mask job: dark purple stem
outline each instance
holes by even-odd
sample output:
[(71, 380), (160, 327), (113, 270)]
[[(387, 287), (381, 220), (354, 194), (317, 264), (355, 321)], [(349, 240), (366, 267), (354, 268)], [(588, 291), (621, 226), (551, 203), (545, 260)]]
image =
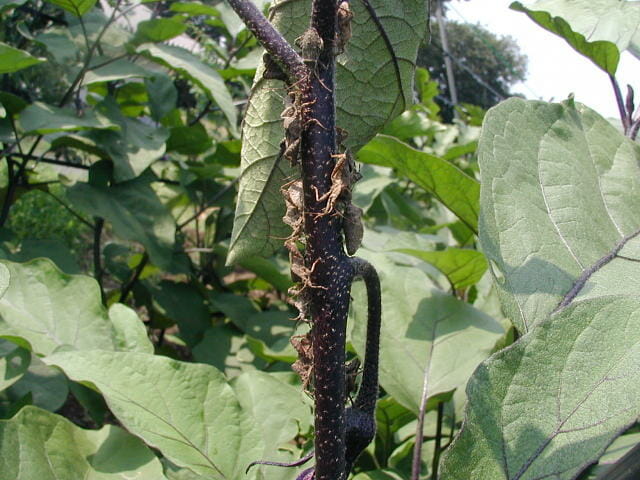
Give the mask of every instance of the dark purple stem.
[(307, 69), (301, 57), (276, 29), (271, 24), (257, 7), (250, 0), (228, 0), (229, 4), (243, 21), (247, 27), (254, 35), (265, 49), (287, 74), (293, 83), (303, 78)]
[(609, 76), (614, 92), (618, 108), (621, 121), (623, 126), (624, 134), (627, 135), (629, 130), (629, 126), (628, 115), (626, 111), (625, 104), (620, 87), (615, 77), (610, 74)]

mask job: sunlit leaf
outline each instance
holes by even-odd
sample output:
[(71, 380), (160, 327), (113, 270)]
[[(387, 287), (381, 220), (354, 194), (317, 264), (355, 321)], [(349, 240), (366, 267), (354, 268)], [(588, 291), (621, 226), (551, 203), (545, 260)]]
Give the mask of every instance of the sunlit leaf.
[[(565, 18), (550, 13), (546, 9), (555, 10), (549, 5), (545, 6), (543, 1), (527, 9), (519, 2), (514, 2), (510, 7), (514, 9), (525, 12), (533, 20), (541, 26), (566, 40), (571, 47), (594, 62), (599, 67), (609, 74), (615, 75), (620, 57), (620, 51), (613, 41), (608, 41), (612, 34), (619, 38), (617, 27), (615, 32), (607, 31), (608, 35), (601, 36), (598, 32), (590, 31), (588, 38), (577, 32)], [(558, 5), (571, 3), (575, 6), (582, 2), (568, 2), (564, 0), (552, 0), (545, 3)], [(617, 10), (616, 5), (622, 5), (629, 4), (629, 2), (611, 1), (606, 1), (612, 9)], [(636, 9), (637, 13), (634, 30), (637, 29), (640, 18), (640, 10)], [(588, 8), (592, 1), (583, 2), (580, 12), (580, 16), (584, 10), (584, 5)], [(598, 39), (602, 37), (608, 40)], [(575, 10), (574, 15), (579, 12)]]
[(477, 231), (480, 186), (478, 182), (451, 163), (438, 157), (417, 150), (394, 138), (383, 135), (379, 135), (358, 152), (359, 161), (396, 168), (401, 175), (405, 176), (427, 191), (431, 193), (464, 222), (472, 230)]
[(149, 42), (163, 42), (182, 34), (187, 30), (187, 25), (178, 17), (173, 17), (169, 18), (157, 18), (150, 20), (146, 20), (139, 23), (135, 34), (134, 41), (138, 43)]
[[(622, 239), (640, 229), (640, 147), (626, 138), (595, 112), (582, 105), (571, 102), (556, 104), (511, 99), (488, 112), (478, 151), (482, 180), (481, 204), (482, 208), (480, 241), (496, 278), (505, 313), (521, 331), (525, 332), (555, 309), (580, 276), (610, 252)], [(640, 282), (640, 264), (616, 257), (591, 277), (581, 295), (600, 296), (625, 293), (635, 296)], [(629, 242), (620, 254), (640, 259), (638, 239)]]
[(45, 359), (47, 363), (58, 366), (73, 380), (91, 382), (103, 394), (110, 408), (127, 429), (161, 451), (163, 455), (177, 465), (188, 467), (196, 473), (206, 475), (213, 480), (244, 478), (244, 471), (249, 463), (259, 457), (263, 450), (263, 439), (251, 413), (241, 408), (237, 398), (221, 372), (208, 365), (185, 363), (158, 356), (137, 353), (89, 351), (79, 352), (55, 353)]
[(151, 450), (146, 447), (139, 439), (117, 427), (108, 425), (99, 430), (83, 430), (62, 417), (34, 407), (26, 407), (10, 420), (0, 420), (0, 470), (7, 479), (24, 480), (52, 480), (81, 478), (89, 480), (132, 480), (165, 480), (160, 462)]
[(92, 129), (107, 129), (114, 130), (119, 128), (117, 124), (110, 122), (105, 117), (97, 117), (93, 111), (88, 111), (82, 116), (76, 115), (72, 110), (59, 108), (39, 102), (34, 102), (22, 111), (19, 118), (21, 127), (27, 132), (32, 133), (43, 134), (56, 132), (73, 131)]
[(9, 45), (0, 42), (0, 74), (5, 74), (12, 73), (45, 61), (45, 60), (34, 57), (25, 51), (14, 48)]
[(519, 341), (481, 365), (470, 381), (467, 391), (468, 401), (462, 432), (446, 454), (441, 475), (446, 479), (525, 480), (544, 478), (567, 480), (576, 478), (577, 474), (600, 457), (611, 442), (624, 429), (635, 422), (639, 414), (640, 372), (637, 367), (640, 357), (640, 302), (620, 295), (577, 302), (540, 323)]
[(48, 2), (58, 6), (71, 13), (77, 16), (81, 16), (88, 12), (95, 4), (97, 0), (46, 0)]
[(616, 56), (610, 47), (615, 47), (619, 54), (628, 49), (635, 57), (640, 57), (640, 5), (634, 1), (602, 0), (539, 0), (535, 2), (526, 2), (524, 6), (519, 2), (514, 2), (510, 8), (527, 13), (531, 18), (543, 27), (565, 38), (575, 49), (589, 57), (606, 71), (613, 74), (617, 65)]
[(482, 253), (478, 251), (469, 249), (450, 248), (439, 251), (427, 251), (412, 249), (398, 249), (396, 251), (410, 255), (425, 261), (433, 265), (444, 274), (445, 274), (454, 288), (458, 289), (467, 287), (473, 285), (479, 281), (487, 270), (488, 266), (486, 259)]
[(2, 261), (3, 265), (9, 269), (11, 276), (9, 287), (0, 301), (0, 336), (26, 340), (35, 353), (46, 355), (63, 346), (69, 348), (90, 349), (95, 348), (109, 350), (115, 349), (113, 328), (102, 305), (98, 284), (91, 277), (64, 275), (49, 259), (36, 259), (24, 264)]

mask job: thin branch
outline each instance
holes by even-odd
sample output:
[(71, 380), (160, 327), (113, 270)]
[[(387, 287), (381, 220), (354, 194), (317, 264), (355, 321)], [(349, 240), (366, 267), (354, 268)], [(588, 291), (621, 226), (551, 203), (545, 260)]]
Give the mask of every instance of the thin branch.
[(630, 129), (629, 132), (628, 136), (630, 139), (635, 141), (638, 135), (638, 132), (640, 128), (640, 118), (637, 118), (632, 124)]
[(68, 162), (56, 159), (48, 158), (41, 156), (34, 155), (13, 153), (8, 156), (18, 158), (29, 160), (57, 165), (80, 169), (87, 170), (91, 167), (86, 165)]
[(136, 267), (130, 278), (127, 283), (122, 285), (120, 296), (118, 302), (124, 302), (129, 294), (135, 283), (139, 278), (144, 268), (148, 262), (149, 258), (148, 253), (145, 251), (140, 261)]
[(435, 442), (434, 452), (432, 461), (432, 465), (431, 480), (438, 480), (438, 470), (440, 457), (442, 450), (442, 428), (443, 422), (444, 402), (439, 402), (437, 409), (437, 420)]
[(93, 230), (96, 226), (90, 222), (83, 217), (69, 206), (63, 201), (51, 192), (47, 190), (44, 191), (49, 195), (62, 206), (71, 214), (79, 220), (79, 221)]
[(101, 236), (104, 224), (104, 219), (96, 217), (96, 221), (94, 227), (93, 255), (94, 271), (94, 276), (99, 285), (103, 303), (105, 299), (105, 295), (102, 283), (103, 273), (104, 273), (101, 260)]
[(180, 230), (192, 221), (198, 218), (199, 214), (200, 215), (215, 202), (219, 199), (231, 189), (238, 183), (240, 177), (236, 177), (235, 179), (217, 193), (208, 201), (206, 205), (186, 220), (181, 223), (176, 227)]
[(96, 70), (103, 67), (115, 62), (119, 60), (127, 57), (131, 55), (129, 53), (125, 53), (111, 58), (101, 63), (97, 64), (94, 65), (86, 69), (86, 72)]
[(307, 70), (306, 66), (300, 56), (286, 40), (271, 24), (262, 13), (251, 1), (245, 0), (227, 0), (230, 5), (266, 50), (272, 57), (284, 70), (293, 83), (305, 77)]
[[(14, 171), (13, 164), (8, 155), (6, 158), (7, 162), (8, 183), (3, 205), (0, 214), (0, 227), (4, 226), (8, 219), (10, 210), (13, 203), (15, 194), (19, 183), (25, 171), (28, 160), (24, 159), (19, 165), (17, 173)], [(15, 143), (21, 155), (23, 153), (19, 137), (13, 116), (9, 116), (9, 119), (16, 142)]]
[(627, 135), (629, 128), (628, 116), (626, 112), (625, 105), (621, 91), (620, 87), (616, 79), (613, 75), (609, 74), (609, 76), (614, 92), (618, 108), (621, 121), (623, 126), (624, 134)]

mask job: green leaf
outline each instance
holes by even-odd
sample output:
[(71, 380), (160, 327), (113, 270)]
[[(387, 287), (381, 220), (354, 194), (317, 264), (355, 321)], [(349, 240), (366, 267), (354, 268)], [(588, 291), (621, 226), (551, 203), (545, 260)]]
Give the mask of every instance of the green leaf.
[(159, 18), (143, 21), (138, 24), (134, 39), (135, 43), (152, 42), (163, 42), (182, 34), (187, 30), (187, 26), (180, 17), (173, 17), (169, 18)]
[(113, 325), (115, 332), (115, 339), (116, 349), (122, 351), (128, 351), (153, 354), (154, 350), (153, 345), (149, 339), (145, 326), (134, 310), (120, 303), (116, 303), (111, 305), (108, 311), (109, 318)]
[(203, 296), (195, 286), (190, 284), (163, 280), (156, 286), (149, 286), (154, 302), (154, 307), (162, 314), (178, 324), (180, 330), (179, 335), (191, 348), (201, 340), (205, 331), (211, 324), (210, 315)]
[(485, 480), (553, 478), (559, 480), (572, 480), (586, 467), (597, 460), (620, 432), (635, 422), (640, 412), (640, 405), (636, 400), (640, 392), (640, 372), (637, 367), (640, 357), (640, 303), (634, 298), (613, 295), (608, 297), (577, 302), (543, 321), (509, 348), (495, 355), (479, 367), (470, 381), (467, 390), (468, 402), (463, 429), (443, 460), (442, 477), (450, 480), (476, 478)]
[[(17, 262), (25, 262), (37, 258), (44, 257), (49, 259), (55, 263), (63, 272), (70, 274), (77, 274), (81, 272), (72, 252), (64, 242), (54, 239), (31, 239), (27, 238), (20, 244), (20, 251), (7, 257), (7, 259)], [(0, 267), (1, 269), (6, 267)]]
[(103, 218), (112, 224), (114, 233), (122, 238), (138, 242), (144, 246), (148, 252), (151, 260), (154, 264), (164, 269), (169, 268), (172, 264), (174, 245), (175, 222), (167, 209), (162, 203), (150, 185), (151, 178), (145, 175), (135, 179), (104, 188), (96, 187), (83, 183), (77, 183), (72, 187), (68, 189), (68, 197), (76, 207), (86, 214)]
[(253, 272), (261, 278), (268, 282), (281, 292), (286, 292), (293, 284), (289, 275), (283, 273), (271, 259), (266, 259), (259, 257), (251, 257), (239, 263), (241, 267)]
[(0, 335), (14, 340), (21, 345), (31, 348), (37, 355), (47, 355), (60, 348), (147, 351), (151, 350), (144, 326), (133, 310), (119, 304), (112, 305), (108, 314), (102, 305), (101, 296), (97, 282), (92, 277), (64, 274), (48, 259), (41, 258), (22, 264), (2, 261), (0, 269), (9, 269), (11, 280), (5, 295), (0, 300)]
[(180, 126), (172, 128), (166, 145), (167, 151), (175, 151), (184, 155), (197, 155), (203, 153), (211, 148), (213, 143), (206, 130), (202, 124), (198, 123), (191, 126)]
[[(560, 105), (511, 99), (488, 111), (478, 150), (482, 184), (481, 197), (480, 239), (495, 278), (504, 312), (521, 332), (527, 332), (556, 308), (580, 276), (608, 254), (625, 237), (640, 228), (640, 185), (640, 146), (624, 137), (607, 121), (585, 106), (568, 101)], [(637, 295), (640, 282), (639, 263), (616, 257), (593, 274), (580, 295), (589, 297), (617, 294)], [(640, 259), (638, 239), (629, 242), (619, 254)]]
[(58, 6), (75, 15), (79, 17), (83, 15), (89, 11), (95, 4), (97, 0), (45, 0), (48, 2)]
[[(111, 61), (107, 64), (98, 68), (92, 68), (85, 74), (82, 81), (82, 85), (91, 85), (96, 83), (135, 78), (146, 78), (154, 76), (154, 73), (141, 67), (137, 64), (125, 59), (120, 59), (116, 61)], [(98, 57), (91, 63), (94, 65), (99, 65), (112, 59), (105, 57)]]
[(165, 480), (159, 460), (139, 439), (117, 427), (109, 425), (97, 431), (80, 429), (65, 418), (34, 407), (24, 407), (14, 418), (4, 421), (0, 419), (0, 470), (7, 479), (24, 480), (50, 480), (83, 478), (89, 480), (126, 480), (134, 478), (138, 480)]
[(45, 359), (47, 363), (59, 366), (73, 380), (92, 383), (102, 392), (111, 410), (128, 430), (161, 451), (163, 455), (177, 465), (186, 467), (213, 480), (244, 478), (244, 471), (249, 463), (259, 457), (264, 447), (261, 434), (250, 412), (242, 409), (234, 393), (221, 372), (207, 365), (185, 363), (158, 356), (136, 353), (91, 351), (57, 353)]
[(207, 15), (210, 16), (218, 17), (220, 14), (218, 10), (210, 6), (203, 4), (199, 2), (172, 2), (170, 6), (170, 10), (176, 12), (181, 13), (185, 13), (191, 16)]
[(116, 181), (122, 181), (131, 180), (137, 177), (150, 165), (164, 155), (166, 147), (165, 143), (170, 133), (164, 128), (146, 124), (139, 120), (124, 116), (116, 102), (110, 97), (95, 108), (119, 127), (119, 131), (99, 131), (95, 130), (87, 133), (87, 137), (94, 141), (96, 145), (100, 147), (113, 162), (114, 166), (114, 177)]
[(300, 389), (284, 383), (268, 373), (257, 371), (249, 371), (242, 374), (234, 379), (232, 386), (242, 408), (247, 411), (252, 413), (262, 431), (265, 448), (261, 458), (279, 461), (278, 452), (279, 448), (299, 435), (307, 433), (311, 428), (313, 421), (309, 402), (304, 400), (304, 394)]
[(0, 263), (0, 298), (5, 294), (10, 284), (11, 275), (9, 270), (4, 264)]
[(12, 73), (46, 61), (47, 60), (34, 57), (25, 51), (14, 48), (4, 43), (0, 42), (0, 74)]
[[(384, 319), (382, 323), (380, 345), (380, 385), (401, 404), (416, 414), (419, 410), (425, 379), (427, 384), (428, 407), (434, 407), (437, 400), (444, 400), (454, 389), (463, 388), (476, 366), (489, 355), (495, 343), (503, 333), (502, 326), (492, 318), (450, 295), (431, 288), (429, 278), (418, 269), (395, 265), (382, 254), (373, 254), (364, 249), (358, 252), (376, 266), (380, 276), (382, 292), (382, 308)], [(366, 301), (363, 285), (357, 283), (353, 288), (354, 303), (352, 340), (357, 352), (363, 357), (366, 334)]]
[(404, 476), (400, 475), (399, 473), (389, 469), (385, 469), (383, 470), (373, 470), (365, 472), (360, 473), (353, 477), (353, 480), (406, 480)]
[(98, 349), (111, 350), (115, 349), (113, 328), (101, 303), (101, 298), (97, 282), (89, 277), (63, 274), (49, 259), (36, 259), (24, 264), (2, 261), (3, 265), (9, 269), (11, 277), (9, 287), (0, 301), (0, 336), (26, 340), (34, 352), (40, 355), (48, 355), (60, 347), (84, 349)]
[(423, 260), (433, 265), (444, 274), (445, 274), (454, 288), (459, 289), (467, 287), (476, 284), (482, 277), (487, 270), (488, 266), (485, 256), (480, 252), (475, 250), (454, 248), (450, 248), (440, 251), (427, 251), (412, 249), (399, 249), (394, 251), (407, 254)]
[(209, 364), (224, 372), (227, 378), (233, 378), (245, 371), (266, 367), (268, 363), (259, 358), (257, 358), (248, 347), (248, 340), (246, 336), (238, 334), (237, 329), (228, 324), (212, 327), (206, 331), (201, 342), (193, 348), (193, 354), (195, 362)]
[(144, 44), (138, 47), (137, 51), (148, 56), (153, 60), (173, 70), (192, 81), (202, 89), (210, 100), (214, 101), (220, 108), (229, 122), (231, 131), (236, 132), (237, 114), (231, 95), (219, 74), (213, 69), (204, 63), (194, 55), (183, 48), (167, 45)]
[(145, 80), (149, 99), (149, 106), (152, 118), (159, 122), (170, 112), (176, 107), (178, 94), (172, 78), (167, 75), (155, 75), (157, 76)]
[(11, 386), (22, 377), (30, 365), (31, 355), (29, 351), (20, 347), (13, 343), (6, 340), (0, 339), (0, 392)]
[(10, 401), (17, 401), (29, 394), (31, 400), (30, 404), (51, 411), (56, 411), (64, 404), (68, 396), (69, 390), (68, 382), (65, 376), (60, 371), (45, 364), (34, 353), (31, 357), (31, 362), (27, 371), (21, 378), (5, 392)]
[[(600, 0), (538, 0), (537, 2), (524, 8), (528, 14), (536, 14), (540, 12), (545, 12), (554, 17), (561, 17), (569, 23), (574, 32), (584, 35), (589, 42), (606, 41), (614, 43), (620, 53), (628, 49), (635, 57), (640, 57), (640, 34), (638, 30), (640, 23), (640, 5), (632, 1)], [(515, 2), (512, 8), (523, 11), (519, 2)]]
[[(635, 33), (640, 23), (640, 11), (636, 4), (632, 7), (634, 11), (625, 8), (633, 4), (631, 2), (612, 0), (599, 0), (600, 5), (608, 5), (602, 13), (604, 17), (594, 18), (596, 24), (583, 29), (584, 35), (572, 25), (572, 20), (577, 19), (592, 8), (592, 4), (597, 2), (581, 0), (570, 2), (566, 0), (542, 0), (533, 5), (531, 9), (525, 7), (519, 2), (512, 3), (510, 8), (526, 13), (530, 18), (547, 30), (565, 39), (569, 45), (577, 51), (591, 60), (599, 67), (611, 75), (615, 75), (620, 57), (620, 51), (615, 42), (622, 36), (627, 36), (627, 45), (631, 35), (620, 35), (619, 24), (615, 22), (616, 18), (609, 13), (630, 15), (635, 26), (628, 34)], [(601, 20), (604, 25), (604, 30), (597, 25)], [(623, 13), (623, 8), (628, 11)], [(584, 22), (580, 21), (579, 25)]]
[(109, 121), (103, 117), (97, 117), (92, 110), (87, 111), (82, 117), (78, 117), (72, 110), (54, 107), (40, 102), (34, 102), (22, 111), (19, 118), (20, 124), (26, 133), (37, 134), (43, 134), (56, 132), (73, 131), (93, 129), (102, 129), (115, 130), (120, 129), (118, 125)]
[[(336, 94), (337, 124), (349, 133), (346, 144), (355, 152), (373, 137), (388, 122), (401, 113), (412, 103), (413, 89), (413, 73), (417, 51), (426, 29), (426, 2), (422, 0), (402, 0), (391, 3), (383, 0), (370, 0), (378, 18), (373, 18), (363, 2), (350, 3), (354, 16), (352, 23), (352, 37), (343, 54), (337, 57), (337, 87)], [(227, 263), (231, 264), (253, 255), (268, 256), (282, 245), (282, 238), (289, 236), (290, 230), (281, 220), (286, 208), (279, 188), (296, 172), (283, 162), (277, 162), (280, 143), (284, 136), (280, 115), (283, 110), (282, 98), (284, 94), (282, 82), (261, 79), (265, 67), (262, 63), (257, 71), (243, 126), (242, 172), (232, 238)], [(271, 8), (271, 21), (291, 43), (307, 28), (311, 1), (306, 0), (293, 0), (279, 3)]]
[(394, 138), (383, 135), (379, 135), (362, 148), (358, 155), (359, 161), (396, 168), (399, 173), (434, 195), (439, 200), (473, 231), (477, 232), (480, 187), (477, 181), (467, 175), (453, 164), (440, 158), (414, 149), (408, 145)]

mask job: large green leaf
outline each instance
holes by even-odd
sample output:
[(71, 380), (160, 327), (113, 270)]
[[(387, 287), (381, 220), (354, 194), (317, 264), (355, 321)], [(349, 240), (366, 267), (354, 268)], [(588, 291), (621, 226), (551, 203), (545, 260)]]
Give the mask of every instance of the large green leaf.
[(104, 396), (110, 408), (127, 429), (161, 451), (163, 455), (177, 465), (188, 467), (196, 473), (215, 479), (244, 479), (244, 471), (249, 463), (260, 456), (264, 447), (261, 434), (250, 412), (242, 409), (233, 391), (220, 371), (208, 365), (185, 363), (158, 356), (130, 352), (76, 351), (57, 353), (44, 359), (48, 363), (60, 367), (73, 380), (92, 383)]
[(438, 157), (417, 150), (394, 138), (383, 135), (379, 135), (361, 149), (358, 155), (359, 161), (396, 168), (401, 175), (405, 176), (427, 191), (431, 193), (464, 222), (468, 227), (477, 232), (480, 186), (478, 182), (451, 163)]
[(95, 4), (97, 0), (47, 0), (48, 2), (58, 6), (71, 13), (77, 16), (81, 16), (88, 12)]
[[(450, 295), (432, 288), (428, 277), (418, 269), (395, 265), (382, 254), (372, 254), (364, 249), (358, 252), (377, 266), (380, 277), (382, 292), (382, 306), (383, 316), (380, 345), (380, 385), (400, 403), (415, 413), (419, 411), (423, 388), (426, 382), (427, 398), (434, 399), (464, 386), (477, 365), (489, 355), (495, 343), (503, 333), (503, 329), (497, 321)], [(366, 323), (366, 302), (362, 285), (356, 284), (353, 288), (354, 302), (352, 339), (359, 354), (364, 354)]]
[(187, 26), (180, 17), (173, 17), (169, 18), (157, 18), (140, 22), (138, 24), (134, 40), (136, 43), (151, 42), (163, 42), (182, 34), (187, 30)]
[[(412, 102), (412, 85), (416, 54), (426, 29), (426, 2), (422, 0), (401, 0), (394, 2), (371, 0), (370, 4), (376, 13), (375, 19), (362, 2), (351, 2), (353, 14), (352, 29), (353, 35), (344, 53), (337, 58), (337, 124), (348, 131), (347, 145), (355, 151), (364, 145), (388, 122), (407, 108)], [(284, 92), (282, 82), (262, 79), (264, 64), (257, 71), (243, 126), (242, 174), (231, 245), (227, 262), (232, 263), (253, 255), (267, 256), (282, 245), (282, 240), (291, 232), (281, 219), (285, 209), (280, 187), (295, 172), (284, 162), (278, 162), (279, 145), (284, 135), (281, 118)], [(283, 0), (272, 6), (272, 22), (291, 43), (307, 28), (311, 2), (307, 0)]]
[(562, 37), (576, 50), (589, 58), (601, 68), (611, 74), (615, 74), (620, 53), (628, 49), (636, 56), (640, 56), (640, 4), (634, 1), (618, 0), (539, 0), (534, 3), (524, 6), (519, 2), (512, 3), (511, 8), (524, 12), (533, 20), (544, 28)]
[(94, 130), (87, 133), (87, 137), (94, 141), (97, 146), (101, 148), (113, 162), (114, 166), (114, 177), (116, 181), (124, 181), (133, 179), (141, 174), (149, 165), (163, 156), (166, 149), (165, 142), (169, 136), (169, 131), (162, 127), (153, 126), (136, 119), (126, 117), (113, 99), (109, 98), (95, 108), (99, 111), (115, 125), (119, 127), (118, 131)]
[(609, 297), (579, 301), (549, 317), (518, 342), (482, 364), (469, 382), (467, 410), (461, 433), (444, 459), (442, 478), (454, 480), (529, 480), (547, 478), (570, 480), (601, 456), (609, 444), (628, 426), (634, 423), (640, 413), (640, 371), (637, 367), (640, 360), (640, 302), (633, 298), (613, 295)]
[(228, 120), (232, 132), (236, 132), (237, 116), (236, 108), (233, 104), (233, 100), (222, 78), (217, 71), (204, 63), (194, 55), (183, 48), (160, 44), (143, 44), (136, 50), (149, 56), (153, 60), (162, 64), (195, 82), (205, 93), (210, 100), (216, 102)]
[[(555, 309), (580, 276), (613, 250), (626, 237), (639, 229), (640, 221), (640, 146), (624, 137), (608, 122), (593, 111), (572, 101), (556, 104), (511, 99), (490, 110), (486, 117), (479, 147), (479, 157), (482, 181), (481, 198), (480, 239), (496, 279), (504, 311), (520, 331), (525, 332)], [(621, 293), (636, 295), (640, 279), (640, 264), (616, 257), (592, 276), (581, 294), (606, 296)], [(621, 253), (636, 258), (633, 251), (638, 242), (632, 240)]]
[(284, 444), (293, 440), (297, 435), (307, 433), (313, 423), (309, 401), (305, 401), (301, 390), (285, 383), (265, 372), (256, 371), (245, 372), (235, 378), (232, 385), (235, 392), (243, 409), (252, 412), (258, 424), (261, 428), (265, 447), (262, 458), (283, 461), (283, 459), (278, 457), (278, 451)]
[(68, 190), (68, 195), (73, 204), (84, 213), (103, 218), (111, 224), (116, 235), (125, 239), (139, 242), (146, 248), (153, 263), (162, 268), (168, 268), (172, 263), (174, 244), (175, 222), (167, 209), (162, 203), (150, 185), (152, 179), (147, 174), (132, 180), (124, 182), (108, 187), (98, 187), (83, 183), (77, 183)]
[(439, 251), (428, 251), (413, 249), (398, 249), (396, 251), (410, 255), (425, 261), (433, 265), (444, 274), (445, 274), (452, 286), (456, 289), (464, 288), (475, 284), (482, 278), (488, 267), (486, 259), (482, 253), (478, 251), (469, 249), (449, 248), (448, 249)]
[(89, 349), (149, 351), (150, 343), (142, 337), (144, 328), (136, 313), (124, 306), (112, 306), (108, 314), (102, 305), (100, 292), (96, 280), (86, 276), (64, 274), (48, 259), (37, 259), (21, 264), (4, 261), (0, 264), (9, 269), (11, 278), (6, 294), (0, 299), (0, 336), (10, 338), (25, 346), (29, 346), (36, 354), (47, 355), (59, 348)]
[(36, 259), (24, 264), (13, 263), (6, 261), (1, 262), (10, 270), (11, 280), (5, 295), (0, 300), (0, 335), (10, 338), (17, 338), (26, 340), (34, 352), (41, 355), (48, 355), (61, 346), (83, 349), (114, 349), (114, 331), (103, 307), (97, 282), (89, 277), (63, 274), (49, 259)]
[(80, 117), (69, 109), (65, 109), (59, 108), (39, 102), (35, 102), (22, 111), (19, 118), (21, 127), (28, 133), (37, 134), (43, 134), (56, 132), (73, 131), (93, 129), (107, 129), (112, 130), (120, 128), (117, 124), (110, 122), (105, 117), (97, 117), (94, 112), (90, 110)]
[(5, 74), (12, 73), (45, 61), (45, 60), (34, 57), (25, 51), (14, 48), (4, 43), (0, 42), (0, 74)]
[(3, 478), (14, 480), (131, 480), (162, 480), (166, 478), (162, 472), (162, 467), (156, 456), (139, 439), (117, 427), (108, 425), (99, 430), (84, 430), (76, 426), (65, 418), (34, 407), (26, 407), (10, 420), (0, 420), (0, 470)]

